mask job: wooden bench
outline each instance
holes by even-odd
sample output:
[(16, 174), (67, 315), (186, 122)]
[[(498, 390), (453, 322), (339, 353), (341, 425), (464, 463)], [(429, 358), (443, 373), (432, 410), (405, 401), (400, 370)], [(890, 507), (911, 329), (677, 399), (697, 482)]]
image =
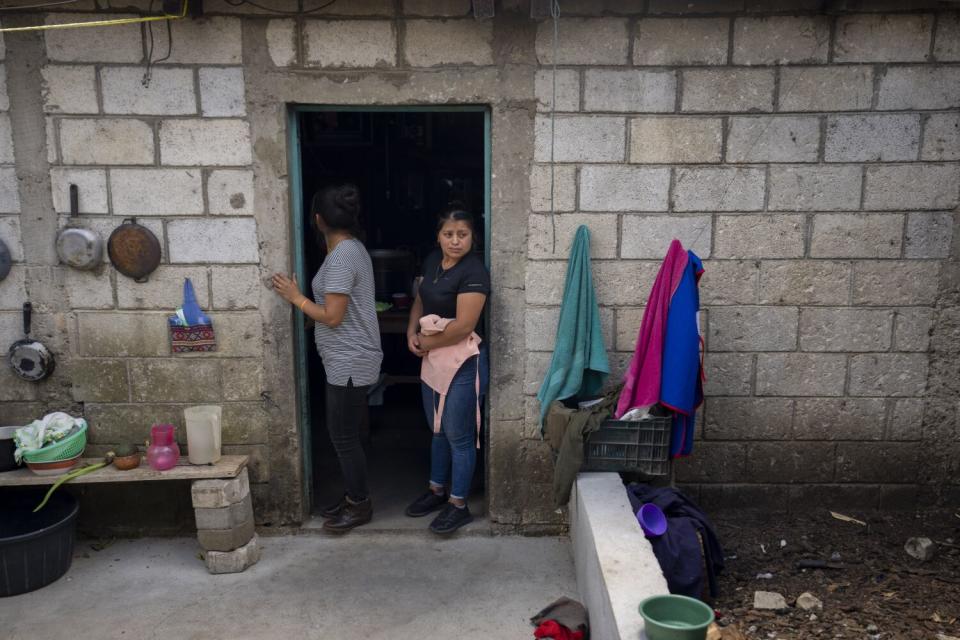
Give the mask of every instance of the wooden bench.
[[(260, 550), (258, 539), (254, 531), (254, 522), (247, 467), (249, 457), (244, 455), (224, 455), (217, 463), (209, 465), (190, 465), (184, 457), (176, 467), (165, 471), (152, 470), (144, 461), (134, 470), (120, 471), (111, 465), (69, 481), (69, 484), (122, 483), (172, 480), (191, 481), (192, 503), (194, 507), (199, 541), (204, 550), (204, 559), (210, 573), (233, 573), (242, 571), (259, 560)], [(52, 485), (59, 477), (40, 476), (25, 468), (0, 473), (0, 487)], [(83, 458), (79, 466), (102, 461), (102, 458)]]

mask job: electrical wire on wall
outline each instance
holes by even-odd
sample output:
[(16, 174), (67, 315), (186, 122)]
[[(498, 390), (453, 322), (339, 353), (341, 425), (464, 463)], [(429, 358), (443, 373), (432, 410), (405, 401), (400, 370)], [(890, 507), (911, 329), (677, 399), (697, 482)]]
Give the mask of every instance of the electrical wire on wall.
[[(145, 71), (141, 82), (144, 87), (149, 87), (152, 77), (152, 68), (153, 64), (168, 60), (172, 54), (173, 40), (171, 24), (168, 20), (166, 23), (167, 33), (167, 52), (165, 56), (154, 60), (154, 43), (153, 22), (146, 23), (148, 44), (147, 42), (147, 58)], [(152, 12), (154, 0), (150, 0), (148, 11)]]
[(555, 253), (556, 249), (555, 197), (555, 117), (557, 98), (557, 59), (558, 53), (560, 8), (559, 0), (551, 0), (550, 8), (553, 26), (552, 61), (552, 93), (550, 109), (550, 215), (552, 242), (552, 249), (551, 253)]
[(0, 11), (9, 11), (29, 9), (40, 9), (50, 7), (67, 5), (76, 3), (79, 0), (52, 0), (52, 1), (28, 5), (4, 6), (0, 6)]
[(334, 4), (339, 0), (328, 0), (319, 6), (309, 9), (304, 9), (302, 0), (299, 5), (299, 9), (295, 11), (286, 11), (265, 6), (250, 0), (224, 0), (225, 3), (234, 7), (240, 7), (244, 5), (248, 5), (270, 13), (285, 15), (303, 15), (317, 12), (327, 8)]
[[(127, 18), (119, 18), (67, 23), (45, 24), (22, 27), (12, 27), (0, 28), (0, 33), (7, 32), (38, 31), (92, 27), (148, 23), (159, 21), (166, 21), (185, 18), (188, 11), (188, 0), (182, 0), (181, 10), (179, 14), (166, 14), (154, 16), (143, 16)], [(16, 7), (5, 7), (1, 9), (15, 9), (29, 8), (23, 5)], [(35, 7), (54, 6), (53, 2), (47, 5), (35, 5)]]

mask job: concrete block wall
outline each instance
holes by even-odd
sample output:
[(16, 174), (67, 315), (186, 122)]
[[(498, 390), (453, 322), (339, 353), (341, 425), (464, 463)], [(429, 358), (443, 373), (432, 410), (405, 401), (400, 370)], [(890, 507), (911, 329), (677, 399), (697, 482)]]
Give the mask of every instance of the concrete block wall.
[[(593, 267), (616, 381), (621, 377), (635, 343), (646, 297), (669, 241), (676, 237), (706, 261), (701, 293), (704, 316), (706, 399), (693, 458), (676, 462), (677, 478), (707, 505), (804, 506), (820, 499), (862, 507), (905, 506), (957, 494), (955, 466), (947, 454), (928, 459), (929, 450), (958, 451), (957, 395), (935, 382), (957, 367), (934, 364), (956, 351), (955, 335), (930, 345), (955, 305), (956, 213), (960, 198), (960, 92), (957, 15), (932, 2), (903, 13), (880, 3), (858, 3), (857, 12), (819, 13), (813, 3), (794, 3), (775, 16), (744, 2), (665, 2), (613, 10), (598, 3), (573, 3), (560, 21), (556, 61), (550, 20), (539, 24), (535, 158), (530, 174), (531, 216), (526, 277), (527, 328), (556, 326), (542, 320), (556, 316), (570, 241), (580, 223), (591, 228)], [(549, 361), (552, 339), (529, 339), (525, 389), (530, 419), (537, 414), (536, 394)], [(550, 212), (550, 155), (554, 158), (554, 220)], [(557, 65), (555, 119), (551, 118), (554, 61)]]

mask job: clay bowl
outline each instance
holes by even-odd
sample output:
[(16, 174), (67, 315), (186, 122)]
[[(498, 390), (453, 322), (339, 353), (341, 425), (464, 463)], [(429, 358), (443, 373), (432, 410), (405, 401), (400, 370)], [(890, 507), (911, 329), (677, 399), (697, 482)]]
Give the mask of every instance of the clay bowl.
[(134, 454), (123, 456), (118, 456), (113, 459), (113, 465), (119, 470), (124, 471), (136, 468), (140, 465), (142, 457), (139, 452)]
[(41, 476), (54, 476), (61, 475), (71, 470), (80, 460), (80, 454), (70, 459), (51, 462), (33, 462), (25, 461), (29, 469), (34, 473)]

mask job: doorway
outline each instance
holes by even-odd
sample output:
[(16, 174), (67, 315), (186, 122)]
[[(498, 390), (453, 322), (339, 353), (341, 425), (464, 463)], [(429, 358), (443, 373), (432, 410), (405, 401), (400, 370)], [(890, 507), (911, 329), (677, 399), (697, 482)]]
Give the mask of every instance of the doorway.
[[(489, 267), (490, 111), (484, 106), (395, 108), (299, 106), (290, 109), (292, 210), (295, 269), (305, 291), (325, 256), (309, 225), (309, 204), (313, 194), (324, 186), (349, 182), (358, 185), (362, 200), (362, 226), (366, 234), (365, 245), (373, 258), (383, 358), (380, 380), (368, 396), (371, 420), (360, 428), (368, 463), (376, 528), (423, 528), (428, 523), (404, 517), (403, 509), (426, 488), (432, 433), (423, 412), (419, 382), (419, 360), (407, 350), (405, 337), (414, 278), (424, 258), (436, 247), (436, 215), (452, 204), (466, 208), (477, 217), (476, 250), (482, 252)], [(296, 325), (299, 417), (307, 497), (314, 512), (344, 495), (338, 462), (324, 423), (324, 371), (309, 328)], [(486, 434), (485, 421), (470, 503), (475, 514), (485, 514), (484, 493)]]

